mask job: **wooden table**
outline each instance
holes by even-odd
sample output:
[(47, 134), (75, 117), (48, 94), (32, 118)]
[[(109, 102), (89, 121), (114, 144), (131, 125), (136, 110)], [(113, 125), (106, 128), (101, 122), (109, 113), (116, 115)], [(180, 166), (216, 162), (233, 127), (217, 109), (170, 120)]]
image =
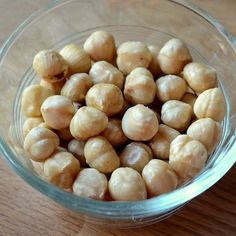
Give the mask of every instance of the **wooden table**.
[[(227, 175), (212, 188), (184, 207), (179, 213), (164, 221), (155, 225), (136, 230), (135, 229), (125, 230), (104, 230), (89, 226), (89, 224), (79, 219), (76, 214), (62, 207), (35, 190), (27, 184), (11, 170), (7, 164), (0, 158), (0, 236), (65, 236), (78, 235), (82, 236), (102, 235), (100, 236), (115, 235), (119, 236), (156, 235), (225, 235), (230, 236), (236, 235), (236, 167), (232, 168)], [(27, 0), (16, 0), (12, 1), (6, 0), (0, 0), (0, 45), (18, 24), (36, 10), (50, 1), (46, 0), (39, 0), (35, 1)], [(209, 0), (205, 1), (197, 0), (190, 1), (201, 7), (217, 18), (236, 36), (236, 1), (234, 0)]]

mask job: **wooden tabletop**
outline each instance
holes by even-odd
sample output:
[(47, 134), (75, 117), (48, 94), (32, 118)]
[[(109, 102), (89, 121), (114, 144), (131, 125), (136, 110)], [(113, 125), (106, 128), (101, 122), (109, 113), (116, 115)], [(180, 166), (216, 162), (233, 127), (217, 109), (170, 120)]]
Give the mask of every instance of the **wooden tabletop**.
[[(84, 236), (95, 236), (99, 235), (104, 236), (112, 235), (119, 236), (158, 235), (220, 235), (224, 235), (231, 236), (236, 235), (236, 167), (234, 167), (213, 187), (192, 201), (184, 207), (175, 215), (160, 223), (140, 229), (120, 230), (107, 230), (92, 226), (79, 218), (76, 214), (68, 210), (57, 204), (28, 185), (10, 169), (8, 165), (0, 157), (0, 236), (71, 236), (75, 235)], [(0, 0), (0, 45), (14, 29), (15, 27), (33, 12), (49, 2), (48, 0), (16, 0), (12, 1), (6, 0)], [(236, 36), (236, 0), (207, 0), (203, 1), (199, 0), (192, 0), (190, 1), (203, 8), (218, 19), (222, 23)]]

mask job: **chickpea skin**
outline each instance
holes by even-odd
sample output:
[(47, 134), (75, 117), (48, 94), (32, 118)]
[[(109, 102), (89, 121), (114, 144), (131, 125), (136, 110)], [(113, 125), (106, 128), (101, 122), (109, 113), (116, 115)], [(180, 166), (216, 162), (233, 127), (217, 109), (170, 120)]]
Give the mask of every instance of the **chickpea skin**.
[(148, 48), (152, 56), (152, 59), (150, 64), (149, 65), (148, 69), (152, 74), (153, 76), (157, 76), (161, 74), (162, 74), (162, 70), (161, 72), (159, 61), (158, 56), (160, 49), (160, 47), (156, 45), (149, 45)]
[(106, 116), (111, 116), (116, 114), (120, 112), (123, 106), (124, 101), (122, 93), (120, 89), (116, 86), (112, 84), (99, 83), (90, 88), (86, 96), (86, 102), (87, 106), (91, 106), (96, 108), (102, 111), (108, 115)]
[(129, 41), (120, 45), (117, 51), (117, 63), (118, 69), (126, 75), (127, 74), (128, 74), (136, 68), (139, 67), (149, 68), (148, 67), (151, 62), (152, 58), (152, 56), (150, 52), (146, 46), (142, 43), (138, 41), (137, 42), (133, 41)]
[(140, 174), (135, 170), (131, 168), (127, 167), (123, 167), (116, 169), (112, 174), (108, 184), (110, 194), (113, 199), (117, 201), (134, 201), (143, 200), (147, 198), (147, 191), (143, 180)]
[(126, 77), (124, 89), (124, 93), (125, 99), (135, 105), (140, 104), (147, 105), (153, 102), (156, 94), (156, 86), (152, 75), (147, 69), (140, 67), (139, 67), (135, 69)]
[(69, 98), (59, 95), (55, 95), (46, 99), (43, 103), (41, 107), (41, 110), (43, 118), (48, 125), (54, 129), (60, 129), (67, 128), (70, 124), (70, 123), (75, 111), (73, 104)]
[(168, 163), (165, 162), (161, 160), (153, 159), (143, 168), (142, 175), (143, 178), (146, 186), (149, 197), (153, 197), (165, 193), (172, 191), (177, 188), (178, 181), (178, 177)]
[(41, 79), (40, 84), (42, 86), (48, 89), (53, 91), (55, 95), (59, 95), (63, 86), (64, 86), (65, 82), (65, 80), (57, 81), (59, 82), (50, 83), (50, 82), (43, 79)]
[(44, 122), (42, 117), (31, 117), (33, 118), (29, 118), (24, 122), (22, 132), (23, 130), (23, 136), (25, 137), (29, 132), (29, 131), (35, 127), (36, 127), (43, 122)]
[(161, 70), (166, 74), (172, 74), (176, 75), (180, 73), (183, 69), (186, 64), (192, 61), (192, 58), (188, 49), (184, 42), (179, 39), (175, 38), (174, 38), (172, 39), (171, 39), (167, 42), (165, 44), (160, 50), (158, 57), (158, 58), (160, 65)]
[(94, 136), (98, 135), (100, 133), (104, 130), (105, 130), (108, 124), (108, 118), (105, 113), (93, 107), (85, 106), (79, 109), (74, 116), (71, 121), (70, 126), (70, 131), (73, 137), (80, 140), (86, 140), (91, 137)]
[(112, 146), (107, 140), (107, 139), (101, 136), (91, 137), (85, 144), (84, 153), (87, 164), (91, 167), (94, 168), (103, 173), (110, 173), (112, 172), (120, 166), (120, 160), (118, 156)]
[(82, 140), (72, 139), (68, 144), (67, 148), (69, 152), (73, 154), (80, 162), (81, 166), (85, 166), (87, 165), (86, 162), (84, 154), (84, 147), (86, 142)]
[(143, 105), (138, 104), (138, 105), (132, 107), (127, 110), (124, 115), (122, 121), (122, 128), (125, 135), (130, 139), (136, 141), (147, 141), (153, 138), (153, 137), (157, 132), (159, 127), (159, 123), (157, 117), (153, 111), (147, 107)]

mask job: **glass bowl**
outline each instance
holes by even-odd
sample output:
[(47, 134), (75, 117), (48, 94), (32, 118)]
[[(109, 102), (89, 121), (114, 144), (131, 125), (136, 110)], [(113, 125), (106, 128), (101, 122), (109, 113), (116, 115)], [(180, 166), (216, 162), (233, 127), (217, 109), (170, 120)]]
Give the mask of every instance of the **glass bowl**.
[[(174, 213), (186, 203), (209, 188), (221, 178), (233, 165), (236, 159), (235, 131), (236, 119), (235, 114), (236, 76), (236, 41), (219, 22), (202, 10), (193, 6), (186, 1), (178, 0), (129, 0), (125, 1), (113, 0), (92, 0), (84, 1), (54, 1), (31, 16), (16, 29), (2, 47), (0, 53), (0, 92), (2, 117), (0, 123), (0, 148), (4, 157), (11, 166), (24, 180), (44, 194), (66, 207), (80, 214), (91, 222), (105, 226), (128, 227), (136, 227), (154, 223), (164, 219)], [(177, 37), (184, 40), (189, 47), (195, 61), (201, 61), (209, 64), (217, 70), (219, 82), (227, 102), (227, 114), (222, 124), (223, 134), (219, 145), (208, 161), (205, 168), (196, 178), (174, 191), (148, 200), (133, 202), (105, 202), (82, 198), (60, 189), (46, 182), (35, 173), (32, 165), (22, 148), (22, 126), (24, 119), (21, 113), (21, 99), (22, 91), (29, 85), (38, 81), (32, 67), (33, 56), (39, 51), (48, 48), (61, 49), (65, 44), (73, 42), (81, 44), (91, 32), (102, 29), (112, 33), (117, 40), (117, 44), (129, 40), (139, 40), (145, 43), (163, 45), (164, 42), (173, 37)]]

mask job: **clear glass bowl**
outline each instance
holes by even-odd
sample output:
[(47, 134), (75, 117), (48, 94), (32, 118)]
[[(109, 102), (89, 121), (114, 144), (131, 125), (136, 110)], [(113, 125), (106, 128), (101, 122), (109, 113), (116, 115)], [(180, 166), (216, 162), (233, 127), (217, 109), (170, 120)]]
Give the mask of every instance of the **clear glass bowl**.
[[(235, 114), (236, 76), (236, 41), (216, 20), (205, 12), (185, 1), (179, 0), (158, 0), (154, 1), (136, 0), (121, 1), (117, 0), (96, 0), (82, 1), (54, 1), (30, 17), (17, 28), (1, 48), (0, 55), (0, 88), (1, 110), (2, 117), (0, 123), (0, 148), (6, 160), (21, 177), (32, 186), (57, 202), (87, 217), (91, 222), (109, 226), (126, 227), (135, 227), (150, 224), (164, 219), (175, 212), (186, 203), (216, 183), (234, 164), (236, 159), (235, 131), (236, 119)], [(207, 63), (217, 70), (220, 85), (224, 93), (227, 104), (227, 115), (222, 123), (223, 133), (220, 144), (209, 159), (205, 168), (195, 179), (174, 191), (145, 201), (129, 202), (104, 202), (78, 197), (62, 190), (46, 182), (35, 173), (31, 163), (22, 149), (22, 125), (24, 118), (20, 111), (21, 107), (20, 102), (23, 89), (38, 80), (32, 68), (32, 61), (35, 54), (40, 50), (50, 48), (58, 49), (71, 42), (82, 44), (87, 36), (92, 32), (99, 29), (103, 29), (112, 33), (117, 40), (117, 44), (129, 40), (139, 40), (149, 44), (153, 43), (161, 45), (170, 38), (175, 37), (182, 39), (188, 44), (195, 61), (202, 61)]]

